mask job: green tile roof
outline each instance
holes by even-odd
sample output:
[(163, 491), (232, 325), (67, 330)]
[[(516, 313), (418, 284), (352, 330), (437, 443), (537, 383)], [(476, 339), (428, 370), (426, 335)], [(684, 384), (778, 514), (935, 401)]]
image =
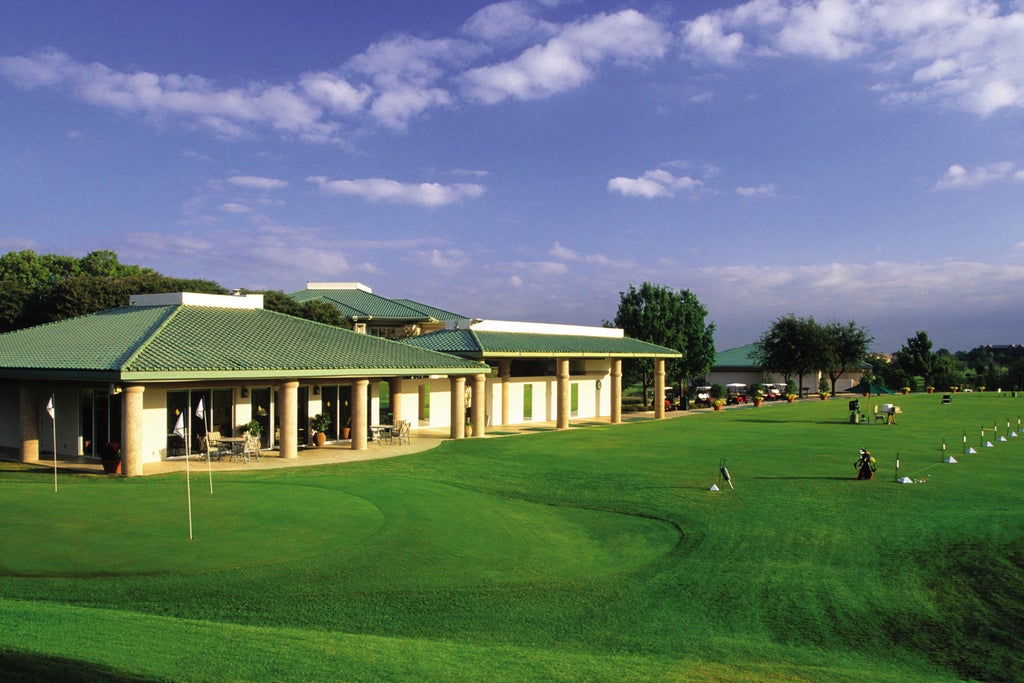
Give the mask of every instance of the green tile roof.
[(262, 309), (238, 309), (176, 304), (161, 306), (130, 306), (0, 335), (0, 377), (48, 377), (135, 381), (260, 378), (357, 377), (433, 374), (473, 374), (481, 371), (481, 365), (467, 360)]
[(749, 344), (744, 346), (728, 349), (717, 353), (714, 362), (714, 367), (750, 368), (754, 369), (761, 368), (755, 359), (755, 355), (757, 348), (757, 344)]
[(423, 313), (438, 321), (466, 320), (467, 316), (462, 315), (407, 299), (402, 298), (393, 300), (396, 302)]
[(682, 355), (679, 351), (627, 337), (620, 338), (558, 334), (477, 331), (469, 330), (444, 330), (406, 339), (406, 343), (423, 348), (473, 358), (524, 357), (547, 357), (558, 356), (603, 358), (608, 357), (644, 357), (677, 358)]
[(432, 320), (443, 320), (458, 319), (462, 317), (452, 313), (406, 300), (393, 300), (374, 294), (363, 289), (325, 288), (315, 288), (294, 292), (288, 295), (299, 302), (322, 301), (337, 307), (344, 317), (351, 319), (408, 322), (424, 322)]

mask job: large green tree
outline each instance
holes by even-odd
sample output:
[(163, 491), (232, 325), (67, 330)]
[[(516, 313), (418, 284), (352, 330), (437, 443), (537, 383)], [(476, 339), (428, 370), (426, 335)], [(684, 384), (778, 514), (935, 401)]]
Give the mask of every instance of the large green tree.
[(906, 342), (894, 356), (894, 364), (901, 369), (908, 378), (917, 376), (921, 377), (926, 385), (931, 385), (936, 371), (937, 355), (932, 352), (932, 343), (926, 331), (918, 331), (915, 336), (908, 338)]
[[(707, 310), (693, 293), (684, 289), (677, 291), (665, 286), (644, 282), (638, 289), (631, 284), (628, 291), (620, 293), (620, 303), (613, 325), (624, 330), (628, 336), (680, 351), (683, 357), (666, 365), (668, 380), (680, 383), (680, 391), (691, 378), (705, 374), (714, 362), (714, 324), (706, 324)], [(653, 360), (638, 360), (625, 363), (626, 382), (641, 382), (643, 387), (644, 405), (648, 403), (648, 389), (653, 383)]]
[(798, 391), (802, 392), (804, 375), (825, 368), (825, 329), (815, 321), (813, 317), (799, 318), (792, 313), (776, 319), (762, 335), (756, 346), (754, 356), (760, 366), (766, 371), (781, 374), (788, 383), (795, 375), (798, 379)]
[(858, 364), (863, 362), (868, 352), (868, 347), (873, 341), (873, 337), (861, 326), (852, 321), (841, 323), (837, 321), (831, 321), (824, 326), (822, 338), (823, 344), (822, 354), (823, 360), (822, 369), (829, 378), (832, 396), (836, 394), (836, 382), (842, 374), (855, 368)]

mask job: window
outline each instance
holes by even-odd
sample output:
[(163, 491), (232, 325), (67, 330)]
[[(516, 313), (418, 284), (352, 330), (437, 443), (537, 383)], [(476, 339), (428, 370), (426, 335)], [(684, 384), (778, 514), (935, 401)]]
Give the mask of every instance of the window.
[(80, 430), (82, 438), (82, 454), (88, 456), (98, 456), (100, 447), (106, 442), (121, 442), (121, 394), (112, 394), (107, 391), (97, 390), (87, 390), (80, 393)]
[[(233, 423), (233, 389), (195, 389), (197, 390), (167, 391), (167, 457), (183, 456), (198, 451), (201, 447), (201, 439), (209, 432), (217, 432), (225, 436), (233, 436), (235, 429)], [(180, 418), (185, 435), (185, 440), (175, 432)]]

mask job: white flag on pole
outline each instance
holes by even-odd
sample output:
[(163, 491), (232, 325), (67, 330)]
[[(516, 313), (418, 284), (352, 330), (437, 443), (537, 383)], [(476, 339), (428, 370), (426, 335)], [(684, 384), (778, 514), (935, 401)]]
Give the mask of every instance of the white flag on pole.
[(184, 439), (185, 435), (184, 430), (183, 413), (179, 415), (177, 421), (174, 428), (174, 433), (183, 439)]
[(46, 406), (46, 410), (52, 420), (55, 420), (54, 398), (52, 394)]
[(203, 398), (200, 398), (196, 411), (195, 415), (201, 420), (205, 420), (205, 414)]

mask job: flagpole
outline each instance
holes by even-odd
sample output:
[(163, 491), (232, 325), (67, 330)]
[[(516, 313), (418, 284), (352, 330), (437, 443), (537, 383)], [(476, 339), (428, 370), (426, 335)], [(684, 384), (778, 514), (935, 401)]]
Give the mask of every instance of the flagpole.
[(213, 495), (212, 474), (212, 467), (210, 449), (210, 435), (209, 423), (207, 419), (207, 414), (205, 410), (202, 397), (201, 397), (195, 414), (203, 420), (205, 433), (206, 451), (206, 456), (208, 464), (209, 487), (211, 496)]
[[(190, 540), (193, 540), (192, 507), (191, 509), (190, 475), (190, 467), (189, 463), (190, 459), (190, 438), (185, 438), (186, 450), (186, 476), (187, 494), (188, 516), (189, 536)], [(188, 431), (186, 429), (186, 437), (190, 436)]]
[(54, 491), (56, 494), (58, 489), (57, 478), (57, 447), (55, 421), (54, 394), (51, 394), (50, 400), (47, 406), (47, 411), (51, 418), (53, 441), (53, 454), (54, 476)]
[(188, 515), (189, 537), (191, 541), (193, 537), (191, 500), (190, 483), (190, 467), (189, 463), (190, 457), (190, 440), (188, 437), (188, 433), (184, 425), (184, 412), (180, 412), (174, 428), (174, 433), (178, 435), (183, 441), (185, 445), (186, 459), (186, 479), (187, 495)]

